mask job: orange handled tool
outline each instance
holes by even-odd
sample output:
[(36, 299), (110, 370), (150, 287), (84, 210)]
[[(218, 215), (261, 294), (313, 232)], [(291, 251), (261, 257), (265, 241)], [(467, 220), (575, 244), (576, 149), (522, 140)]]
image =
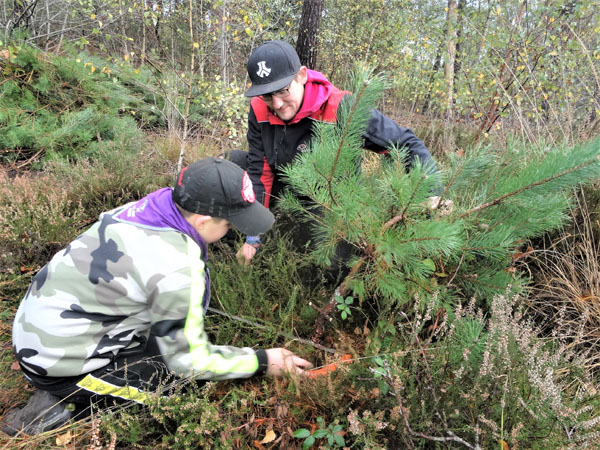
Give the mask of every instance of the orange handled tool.
[(339, 363), (346, 363), (351, 361), (351, 354), (343, 354), (338, 361), (328, 364), (324, 366), (306, 371), (306, 373), (310, 378), (314, 378), (325, 375), (332, 372), (336, 371)]

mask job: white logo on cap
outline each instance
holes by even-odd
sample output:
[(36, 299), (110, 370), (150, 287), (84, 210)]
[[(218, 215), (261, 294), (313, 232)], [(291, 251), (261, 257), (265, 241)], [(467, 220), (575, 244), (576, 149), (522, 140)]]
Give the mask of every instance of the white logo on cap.
[(253, 190), (253, 186), (251, 181), (247, 173), (248, 172), (244, 172), (242, 183), (242, 192), (241, 190), (242, 197), (246, 202), (253, 203), (255, 202), (255, 194)]
[(257, 75), (262, 78), (271, 74), (271, 68), (266, 67), (266, 61), (261, 61), (259, 62), (258, 63), (258, 68)]

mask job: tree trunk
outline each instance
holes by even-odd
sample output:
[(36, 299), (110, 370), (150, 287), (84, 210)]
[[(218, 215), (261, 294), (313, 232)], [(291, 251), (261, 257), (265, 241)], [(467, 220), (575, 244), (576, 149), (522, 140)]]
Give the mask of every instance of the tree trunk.
[(318, 42), (318, 37), (324, 0), (304, 0), (303, 4), (296, 49), (302, 65), (304, 65), (310, 69), (316, 69)]
[(457, 6), (458, 12), (457, 20), (456, 41), (456, 46), (454, 66), (454, 95), (457, 91), (457, 86), (456, 81), (460, 73), (462, 64), (461, 56), (461, 43), (462, 33), (464, 8), (465, 0), (458, 0)]
[(423, 114), (429, 111), (432, 91), (434, 84), (435, 77), (439, 70), (441, 65), (441, 55), (443, 51), (443, 43), (440, 43), (435, 59), (433, 66), (430, 73), (429, 80), (427, 84), (427, 92), (424, 99), (423, 104), (421, 109)]
[(142, 26), (142, 39), (141, 60), (143, 65), (143, 61), (144, 62), (146, 54), (146, 44), (147, 46), (146, 39), (147, 41), (146, 32), (146, 13), (148, 10), (147, 0), (144, 0), (143, 3), (141, 26)]
[(456, 55), (456, 38), (457, 36), (456, 29), (458, 13), (456, 0), (448, 0), (447, 31), (447, 48), (446, 59), (444, 67), (444, 75), (446, 83), (446, 114), (448, 118), (452, 118), (453, 114), (454, 72), (454, 67)]
[(123, 45), (124, 53), (129, 55), (128, 38), (126, 33), (124, 11), (123, 7), (122, 0), (120, 0), (119, 3), (119, 20), (121, 29)]
[(226, 85), (228, 84), (227, 69), (227, 54), (228, 50), (227, 35), (227, 20), (228, 16), (227, 1), (225, 0), (223, 3), (222, 12), (222, 16), (221, 31), (219, 36), (220, 52), (220, 60), (222, 81)]

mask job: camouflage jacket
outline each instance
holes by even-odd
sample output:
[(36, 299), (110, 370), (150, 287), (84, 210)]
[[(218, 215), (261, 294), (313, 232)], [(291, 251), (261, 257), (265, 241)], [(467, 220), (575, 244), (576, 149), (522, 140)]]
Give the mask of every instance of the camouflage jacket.
[(170, 189), (161, 189), (141, 200), (102, 214), (96, 223), (55, 256), (35, 277), (16, 314), (13, 329), (13, 346), (19, 363), (28, 370), (41, 376), (62, 377), (81, 375), (106, 366), (119, 351), (131, 349), (146, 341), (151, 332), (157, 337), (158, 346), (168, 367), (178, 375), (207, 379), (247, 378), (266, 366), (266, 354), (263, 350), (211, 345), (203, 327), (205, 309), (208, 305), (207, 269), (203, 257), (206, 250), (204, 242), (158, 220), (154, 225), (150, 206), (144, 211), (152, 218), (143, 225), (120, 219), (145, 208), (144, 200), (153, 196), (171, 204), (172, 213), (181, 217), (170, 199)]

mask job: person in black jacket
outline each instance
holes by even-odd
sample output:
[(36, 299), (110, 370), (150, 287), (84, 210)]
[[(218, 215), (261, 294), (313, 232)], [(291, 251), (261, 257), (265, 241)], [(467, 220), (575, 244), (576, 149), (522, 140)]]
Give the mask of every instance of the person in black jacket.
[[(257, 198), (267, 207), (271, 207), (285, 185), (278, 172), (281, 167), (292, 162), (296, 156), (307, 149), (315, 122), (320, 121), (335, 123), (339, 105), (350, 92), (340, 90), (330, 83), (323, 74), (302, 66), (294, 48), (286, 42), (274, 40), (266, 42), (256, 48), (249, 58), (247, 69), (252, 84), (246, 93), (246, 97), (252, 97), (249, 115), (247, 136), (249, 147), (249, 152), (231, 151), (228, 157), (246, 169), (252, 181)], [(410, 130), (400, 126), (374, 108), (364, 136), (364, 147), (369, 150), (384, 154), (392, 147), (405, 148), (409, 154), (406, 162), (408, 170), (418, 158), (429, 173), (438, 171), (430, 153), (421, 140)], [(248, 236), (245, 243), (238, 253), (238, 258), (248, 265), (261, 244), (257, 236)]]

